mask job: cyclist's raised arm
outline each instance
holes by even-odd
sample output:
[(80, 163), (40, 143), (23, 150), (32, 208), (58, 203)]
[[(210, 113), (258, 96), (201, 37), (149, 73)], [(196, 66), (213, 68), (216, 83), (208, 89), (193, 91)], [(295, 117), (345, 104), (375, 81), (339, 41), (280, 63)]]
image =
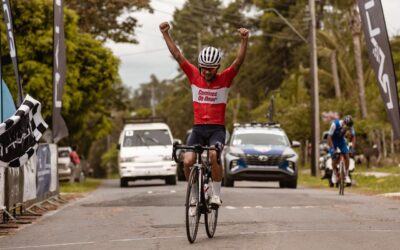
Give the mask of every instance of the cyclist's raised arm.
[(161, 32), (164, 38), (168, 48), (172, 55), (179, 64), (186, 60), (185, 59), (181, 52), (178, 48), (175, 43), (172, 39), (169, 33), (170, 26), (168, 22), (164, 22), (159, 25), (159, 27)]
[(244, 28), (240, 28), (238, 31), (241, 37), (241, 41), (240, 48), (237, 55), (235, 60), (234, 61), (231, 66), (232, 67), (237, 71), (239, 71), (240, 68), (244, 61), (246, 54), (248, 43), (249, 34), (249, 30), (248, 30)]

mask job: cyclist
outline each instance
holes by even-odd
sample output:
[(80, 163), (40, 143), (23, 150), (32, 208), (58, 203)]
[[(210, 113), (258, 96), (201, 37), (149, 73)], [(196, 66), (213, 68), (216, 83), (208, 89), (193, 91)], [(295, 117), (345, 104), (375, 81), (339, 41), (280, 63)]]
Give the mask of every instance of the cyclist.
[(333, 162), (332, 163), (333, 171), (331, 179), (332, 183), (336, 184), (338, 180), (338, 173), (337, 166), (339, 162), (339, 158), (333, 159), (334, 152), (338, 147), (345, 158), (345, 182), (351, 185), (351, 180), (349, 176), (349, 171), (350, 151), (345, 137), (347, 133), (351, 134), (352, 151), (354, 151), (355, 145), (355, 131), (353, 125), (353, 120), (351, 116), (347, 115), (343, 120), (335, 119), (331, 124), (328, 137), (329, 153), (331, 154)]
[[(163, 22), (159, 26), (168, 48), (172, 55), (179, 64), (181, 68), (188, 78), (191, 85), (193, 102), (194, 116), (194, 125), (188, 143), (189, 146), (198, 144), (203, 145), (221, 145), (221, 148), (225, 141), (225, 111), (229, 89), (242, 64), (244, 61), (248, 43), (249, 31), (244, 28), (237, 29), (242, 39), (239, 51), (236, 58), (230, 67), (218, 73), (222, 56), (220, 51), (216, 48), (212, 47), (206, 47), (198, 54), (198, 68), (190, 63), (182, 54), (169, 34), (170, 26), (168, 22)], [(222, 167), (218, 164), (217, 153), (213, 150), (210, 154), (210, 159), (212, 167), (212, 177), (213, 181), (212, 186), (213, 193), (210, 202), (216, 205), (221, 205), (220, 193), (222, 176)], [(190, 167), (196, 162), (196, 155), (192, 152), (186, 152), (184, 156), (184, 172), (187, 181), (190, 173)]]

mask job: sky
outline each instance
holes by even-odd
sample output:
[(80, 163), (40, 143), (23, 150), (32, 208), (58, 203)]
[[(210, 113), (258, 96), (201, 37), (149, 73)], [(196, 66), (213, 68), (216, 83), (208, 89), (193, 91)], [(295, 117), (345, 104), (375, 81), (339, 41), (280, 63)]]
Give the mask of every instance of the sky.
[[(138, 20), (140, 27), (136, 30), (137, 38), (140, 44), (129, 44), (108, 42), (106, 46), (110, 48), (116, 56), (120, 59), (121, 63), (119, 72), (123, 82), (123, 84), (133, 89), (137, 89), (141, 83), (145, 83), (150, 81), (150, 75), (153, 74), (159, 79), (171, 79), (177, 75), (177, 64), (170, 55), (158, 27), (159, 24), (164, 21), (171, 21), (174, 10), (183, 6), (185, 0), (151, 0), (151, 5), (155, 10), (153, 14), (143, 11), (132, 14)], [(392, 36), (400, 33), (400, 0), (381, 0), (383, 7), (389, 35)]]

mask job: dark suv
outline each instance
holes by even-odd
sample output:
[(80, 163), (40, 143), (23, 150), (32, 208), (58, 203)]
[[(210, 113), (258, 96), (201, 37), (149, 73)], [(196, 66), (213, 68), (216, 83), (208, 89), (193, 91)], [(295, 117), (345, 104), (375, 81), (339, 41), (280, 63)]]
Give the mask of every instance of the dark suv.
[(222, 159), (224, 171), (223, 184), (228, 187), (233, 187), (236, 180), (265, 181), (279, 181), (280, 188), (297, 188), (298, 170), (297, 164), (298, 154), (291, 148), (300, 146), (300, 143), (295, 141), (291, 144), (285, 132), (280, 128), (279, 124), (271, 123), (251, 123), (253, 124), (235, 125), (229, 145), (226, 146), (222, 154)]

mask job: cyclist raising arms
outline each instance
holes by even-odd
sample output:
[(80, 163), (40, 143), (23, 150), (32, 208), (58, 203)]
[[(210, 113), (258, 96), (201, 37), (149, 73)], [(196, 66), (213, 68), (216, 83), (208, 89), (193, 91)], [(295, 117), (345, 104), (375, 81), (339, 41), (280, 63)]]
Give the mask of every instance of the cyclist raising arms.
[[(342, 120), (337, 119), (332, 122), (329, 132), (328, 139), (328, 144), (330, 148), (329, 152), (333, 158), (336, 149), (339, 148), (341, 152), (345, 157), (345, 182), (349, 184), (352, 182), (349, 176), (349, 159), (350, 161), (349, 155), (350, 151), (345, 138), (347, 132), (350, 132), (351, 136), (352, 147), (352, 151), (354, 151), (355, 145), (355, 131), (353, 127), (353, 121), (351, 116), (348, 115)], [(336, 184), (338, 180), (337, 175), (338, 174), (337, 167), (339, 159), (333, 159), (332, 163), (333, 171), (331, 180), (333, 184)]]
[[(217, 48), (211, 47), (207, 47), (202, 50), (198, 57), (198, 68), (190, 63), (182, 54), (169, 34), (170, 26), (168, 22), (163, 22), (159, 26), (168, 48), (172, 55), (179, 64), (181, 68), (188, 78), (191, 85), (193, 102), (194, 116), (194, 124), (191, 136), (188, 141), (189, 146), (198, 144), (203, 145), (223, 145), (225, 142), (225, 112), (228, 94), (231, 85), (241, 66), (244, 61), (248, 43), (249, 31), (243, 27), (238, 30), (241, 38), (240, 48), (236, 58), (231, 66), (219, 73), (218, 72), (221, 60), (221, 53)], [(213, 194), (210, 201), (212, 204), (221, 205), (220, 194), (222, 175), (222, 167), (218, 164), (217, 153), (212, 150), (210, 157), (212, 168), (212, 186)], [(196, 155), (192, 152), (186, 152), (184, 156), (184, 172), (187, 180), (190, 173), (190, 167), (196, 162)]]

